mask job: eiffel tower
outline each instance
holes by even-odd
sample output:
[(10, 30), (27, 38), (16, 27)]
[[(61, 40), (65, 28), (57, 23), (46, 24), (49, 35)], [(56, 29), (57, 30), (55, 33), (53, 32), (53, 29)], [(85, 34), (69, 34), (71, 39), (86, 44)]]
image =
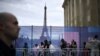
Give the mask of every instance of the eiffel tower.
[(42, 31), (42, 33), (40, 37), (41, 42), (43, 42), (45, 40), (49, 40), (49, 37), (47, 25), (46, 19), (47, 20), (46, 16), (46, 12), (47, 8), (45, 4), (44, 11), (44, 25)]

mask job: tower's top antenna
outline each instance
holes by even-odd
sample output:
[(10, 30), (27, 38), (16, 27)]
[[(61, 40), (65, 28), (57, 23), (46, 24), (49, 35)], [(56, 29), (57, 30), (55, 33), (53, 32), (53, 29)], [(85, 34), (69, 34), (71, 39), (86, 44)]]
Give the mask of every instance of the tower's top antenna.
[(44, 0), (45, 6), (46, 8), (46, 1)]
[(46, 5), (46, 0), (45, 2), (45, 7)]
[(46, 2), (45, 0), (44, 0), (45, 4), (45, 7), (43, 8), (47, 9)]

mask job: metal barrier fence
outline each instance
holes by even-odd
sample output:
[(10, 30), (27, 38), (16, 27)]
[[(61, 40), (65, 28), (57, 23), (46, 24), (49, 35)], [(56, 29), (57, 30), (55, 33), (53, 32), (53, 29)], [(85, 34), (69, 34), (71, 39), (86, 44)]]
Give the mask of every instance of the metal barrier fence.
[(100, 56), (100, 51), (99, 50), (95, 50), (83, 49), (77, 49), (73, 48), (72, 50), (72, 48), (62, 49), (64, 50), (58, 49), (37, 49), (31, 48), (33, 49), (29, 48), (31, 49), (20, 48), (17, 48), (16, 51), (16, 56)]

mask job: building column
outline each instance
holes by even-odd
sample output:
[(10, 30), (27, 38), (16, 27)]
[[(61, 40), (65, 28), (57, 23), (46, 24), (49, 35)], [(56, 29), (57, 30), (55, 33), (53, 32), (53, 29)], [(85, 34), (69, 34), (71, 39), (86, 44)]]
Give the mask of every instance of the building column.
[(68, 21), (68, 26), (70, 26), (71, 22), (70, 24), (71, 20), (70, 22), (71, 16), (71, 11), (70, 4), (70, 0), (68, 2), (68, 18), (69, 16)]
[(72, 7), (72, 0), (70, 0), (70, 26), (74, 25), (73, 24), (72, 19), (73, 18), (72, 13), (73, 8)]
[(83, 20), (82, 19), (83, 26), (87, 26), (87, 0), (82, 0), (82, 6), (83, 10), (82, 8), (83, 12), (82, 10), (83, 14), (82, 12), (83, 16), (82, 18)]
[(90, 24), (91, 18), (90, 13), (91, 9), (89, 8), (91, 8), (90, 4), (90, 0), (87, 0), (87, 26), (91, 25)]
[(87, 26), (90, 26), (91, 17), (90, 14), (91, 10), (90, 7), (91, 9), (90, 4), (90, 0), (87, 0)]
[(98, 2), (100, 1), (96, 0), (96, 7), (97, 5), (96, 10), (97, 14), (96, 12), (97, 16), (96, 23), (97, 21), (96, 25), (97, 24), (96, 26), (99, 26), (99, 13), (98, 9), (100, 5), (98, 5)]
[[(67, 11), (67, 26), (69, 26), (69, 5), (67, 4), (67, 8), (66, 8), (67, 9), (66, 11)], [(68, 3), (68, 2), (67, 2)]]
[(76, 0), (72, 0), (72, 26), (75, 26), (74, 21), (74, 1)]
[(80, 16), (79, 12), (80, 14), (79, 9), (79, 0), (76, 0), (76, 20), (75, 18), (77, 25), (75, 26), (80, 26), (80, 21), (79, 18), (80, 20)]
[(66, 10), (68, 10), (67, 6), (68, 8), (67, 4), (64, 8), (64, 22), (65, 26), (68, 26), (68, 11)]
[(74, 21), (73, 19), (74, 23), (74, 26), (77, 26), (77, 13), (76, 2), (78, 1), (74, 0)]
[(79, 0), (79, 13), (80, 11), (79, 16), (80, 14), (79, 18), (80, 22), (80, 26), (83, 26), (83, 8), (82, 4), (83, 6), (82, 0)]

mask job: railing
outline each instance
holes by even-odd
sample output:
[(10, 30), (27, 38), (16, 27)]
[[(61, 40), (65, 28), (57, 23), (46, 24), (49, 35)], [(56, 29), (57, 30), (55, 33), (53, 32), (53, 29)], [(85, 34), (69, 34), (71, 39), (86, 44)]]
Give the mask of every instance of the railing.
[(16, 51), (16, 56), (100, 56), (100, 51), (99, 50), (95, 50), (83, 49), (76, 49), (72, 48), (74, 49), (70, 48), (64, 49), (63, 50), (59, 49), (51, 49), (53, 50), (49, 49), (37, 49), (31, 48), (33, 49), (29, 48), (31, 49), (19, 48), (17, 48)]

